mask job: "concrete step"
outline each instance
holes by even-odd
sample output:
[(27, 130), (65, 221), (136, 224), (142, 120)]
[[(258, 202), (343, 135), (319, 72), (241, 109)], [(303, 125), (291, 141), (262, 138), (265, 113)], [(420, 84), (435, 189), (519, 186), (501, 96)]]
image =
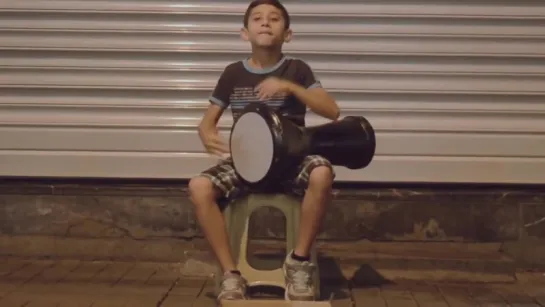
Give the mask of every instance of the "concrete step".
[[(487, 244), (392, 242), (373, 243), (369, 242), (320, 242), (318, 245), (321, 276), (326, 283), (334, 283), (349, 281), (356, 285), (368, 286), (386, 284), (393, 281), (414, 280), (440, 282), (515, 282), (516, 263), (510, 258), (499, 251), (499, 244)], [(157, 239), (135, 240), (123, 238), (119, 239), (82, 239), (45, 236), (0, 236), (0, 256), (34, 257), (59, 259), (135, 261), (162, 262), (175, 263), (182, 275), (199, 277), (212, 275), (217, 272), (215, 258), (209, 253), (208, 244), (202, 239), (194, 239), (190, 241), (173, 239)], [(285, 248), (283, 242), (270, 240), (251, 240), (249, 248), (250, 264), (259, 269), (265, 270), (279, 268), (285, 256)]]

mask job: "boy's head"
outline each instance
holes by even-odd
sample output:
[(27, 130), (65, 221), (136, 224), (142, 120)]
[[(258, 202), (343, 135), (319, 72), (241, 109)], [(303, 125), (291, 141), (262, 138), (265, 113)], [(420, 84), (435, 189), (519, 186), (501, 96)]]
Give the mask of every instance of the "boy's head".
[(262, 48), (276, 48), (281, 47), (284, 42), (289, 42), (291, 38), (292, 32), (290, 28), (290, 17), (284, 6), (277, 0), (254, 0), (249, 5), (244, 16), (244, 26), (241, 31), (241, 35), (244, 40), (248, 41), (254, 46)]

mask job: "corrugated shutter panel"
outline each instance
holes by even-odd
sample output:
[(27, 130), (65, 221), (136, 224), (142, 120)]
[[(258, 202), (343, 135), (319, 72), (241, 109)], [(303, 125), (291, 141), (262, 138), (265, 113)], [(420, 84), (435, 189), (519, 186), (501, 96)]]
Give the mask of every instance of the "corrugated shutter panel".
[[(545, 1), (511, 1), (367, 1), (285, 1), (293, 17), (294, 41), (286, 46), (286, 52), (308, 61), (326, 86), (338, 99), (344, 115), (365, 115), (378, 130), (378, 155), (372, 165), (363, 170), (354, 171), (338, 168), (338, 180), (355, 181), (498, 182), (537, 183), (545, 180)], [(0, 2), (0, 176), (29, 176), (188, 178), (215, 162), (204, 154), (194, 129), (208, 103), (207, 98), (225, 64), (245, 57), (249, 47), (238, 38), (242, 15), (249, 1), (118, 1), (26, 0)], [(220, 123), (226, 132), (231, 120), (228, 112)], [(309, 125), (324, 122), (313, 115), (308, 115)]]

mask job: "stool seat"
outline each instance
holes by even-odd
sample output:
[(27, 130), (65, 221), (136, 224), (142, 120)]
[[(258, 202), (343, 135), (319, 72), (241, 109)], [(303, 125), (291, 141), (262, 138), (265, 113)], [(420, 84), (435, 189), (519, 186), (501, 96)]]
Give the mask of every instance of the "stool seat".
[[(274, 270), (258, 270), (252, 267), (248, 262), (247, 258), (248, 236), (249, 221), (252, 214), (255, 210), (264, 207), (271, 207), (280, 210), (284, 215), (286, 219), (286, 254), (295, 248), (297, 238), (301, 207), (301, 203), (300, 199), (284, 194), (259, 193), (259, 194), (253, 193), (235, 200), (226, 207), (224, 214), (230, 240), (230, 245), (237, 268), (248, 282), (248, 286), (271, 286), (285, 288), (285, 281), (283, 269), (279, 268)], [(317, 265), (317, 256), (314, 243), (311, 252), (311, 261)], [(319, 292), (319, 273), (317, 270), (314, 282), (317, 292)], [(220, 269), (219, 273), (216, 277), (216, 285), (218, 288), (223, 273)]]

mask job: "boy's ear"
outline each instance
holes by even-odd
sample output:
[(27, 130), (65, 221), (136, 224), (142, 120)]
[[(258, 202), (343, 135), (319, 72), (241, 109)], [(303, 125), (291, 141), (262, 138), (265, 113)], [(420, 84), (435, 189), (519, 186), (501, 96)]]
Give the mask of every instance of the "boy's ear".
[(242, 27), (240, 31), (240, 35), (241, 37), (244, 41), (248, 41), (249, 40), (248, 31), (245, 27)]
[(289, 43), (291, 40), (293, 35), (293, 31), (290, 29), (286, 29), (284, 35), (284, 42)]

